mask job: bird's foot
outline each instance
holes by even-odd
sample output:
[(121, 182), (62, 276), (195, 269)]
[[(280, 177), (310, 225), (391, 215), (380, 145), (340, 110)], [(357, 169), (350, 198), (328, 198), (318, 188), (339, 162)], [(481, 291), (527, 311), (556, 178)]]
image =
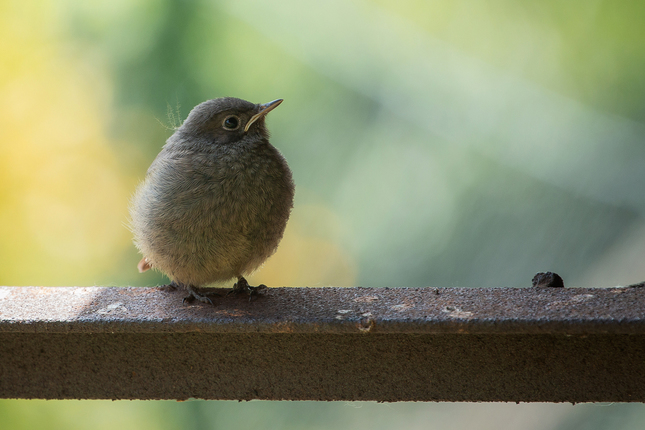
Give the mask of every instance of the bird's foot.
[(237, 282), (234, 285), (232, 290), (227, 293), (227, 296), (231, 294), (237, 295), (242, 294), (248, 294), (249, 298), (249, 301), (251, 301), (253, 297), (259, 295), (260, 292), (266, 290), (267, 286), (263, 284), (256, 286), (250, 286), (247, 281), (244, 277), (239, 277)]
[(176, 282), (172, 281), (171, 283), (164, 285), (158, 286), (157, 288), (162, 291), (171, 292), (176, 291), (179, 287), (179, 286)]
[(198, 290), (195, 286), (188, 285), (186, 288), (187, 292), (189, 293), (188, 296), (184, 297), (182, 303), (187, 304), (192, 303), (195, 299), (202, 303), (213, 304), (212, 300), (207, 296), (221, 296), (216, 292), (212, 291), (208, 291)]

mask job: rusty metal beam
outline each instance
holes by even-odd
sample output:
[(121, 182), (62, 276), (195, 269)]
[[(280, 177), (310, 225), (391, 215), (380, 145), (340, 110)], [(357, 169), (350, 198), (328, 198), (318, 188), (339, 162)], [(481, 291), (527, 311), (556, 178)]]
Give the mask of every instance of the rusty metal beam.
[(560, 288), (508, 288), (486, 289), (448, 288), (274, 288), (250, 302), (244, 297), (214, 297), (214, 306), (200, 304), (182, 305), (182, 291), (169, 292), (151, 288), (81, 287), (0, 287), (0, 398), (155, 399), (247, 399), (425, 401), (540, 401), (544, 402), (645, 401), (645, 288), (635, 286), (602, 289)]

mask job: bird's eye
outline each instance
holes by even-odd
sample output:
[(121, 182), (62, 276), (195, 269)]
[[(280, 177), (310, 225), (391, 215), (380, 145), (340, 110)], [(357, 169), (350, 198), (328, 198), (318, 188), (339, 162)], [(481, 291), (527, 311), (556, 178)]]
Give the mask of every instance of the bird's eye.
[(223, 127), (228, 130), (234, 130), (238, 128), (240, 123), (239, 118), (236, 116), (233, 115), (226, 117), (223, 122)]

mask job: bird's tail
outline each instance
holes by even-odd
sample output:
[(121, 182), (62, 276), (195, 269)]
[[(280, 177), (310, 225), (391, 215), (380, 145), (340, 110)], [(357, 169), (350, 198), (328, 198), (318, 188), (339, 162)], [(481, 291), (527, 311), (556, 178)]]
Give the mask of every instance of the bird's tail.
[(138, 269), (140, 273), (142, 273), (152, 268), (152, 267), (145, 257), (141, 259), (137, 266)]

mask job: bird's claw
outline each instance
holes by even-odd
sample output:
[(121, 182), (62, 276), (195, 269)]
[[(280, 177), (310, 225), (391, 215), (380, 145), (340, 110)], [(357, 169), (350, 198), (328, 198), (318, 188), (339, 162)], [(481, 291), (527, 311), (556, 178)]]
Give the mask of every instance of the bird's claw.
[(247, 281), (244, 277), (240, 277), (234, 285), (232, 290), (227, 293), (227, 296), (231, 294), (237, 295), (242, 294), (249, 294), (249, 301), (251, 301), (253, 297), (259, 295), (260, 292), (265, 290), (269, 287), (263, 284), (256, 286), (250, 286)]
[(199, 293), (201, 292), (196, 291), (195, 287), (189, 286), (187, 288), (189, 295), (183, 298), (182, 304), (191, 304), (194, 300), (198, 300), (199, 302), (207, 304), (214, 305), (211, 299), (206, 296), (211, 295), (215, 295), (219, 296), (219, 294), (215, 292), (205, 292)]
[(161, 291), (165, 291), (169, 292), (176, 291), (179, 287), (179, 286), (176, 282), (172, 281), (171, 283), (164, 285), (162, 285), (158, 287)]
[(203, 303), (214, 305), (211, 299), (205, 296), (202, 296), (194, 294), (189, 294), (189, 295), (183, 298), (182, 303), (184, 305), (192, 303), (195, 299)]

